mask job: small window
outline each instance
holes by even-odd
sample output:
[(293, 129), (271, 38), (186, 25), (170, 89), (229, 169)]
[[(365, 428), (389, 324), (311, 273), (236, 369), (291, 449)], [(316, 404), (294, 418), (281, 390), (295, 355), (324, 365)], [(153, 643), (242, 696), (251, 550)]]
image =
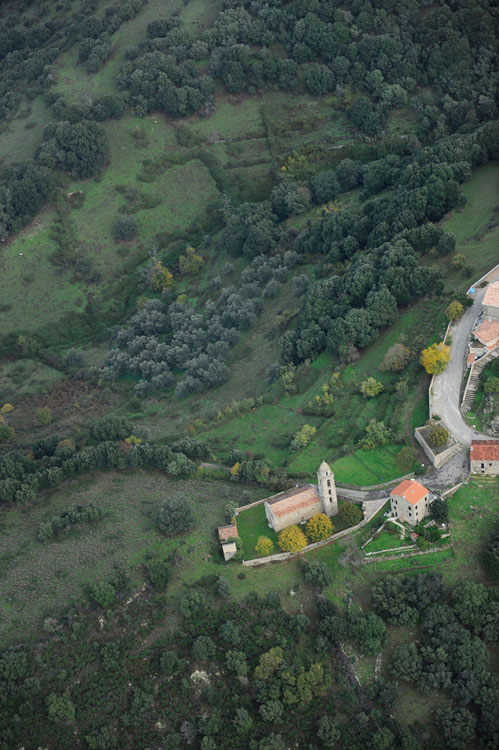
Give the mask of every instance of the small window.
[(331, 486), (331, 482), (328, 478), (327, 482), (327, 486), (329, 487)]

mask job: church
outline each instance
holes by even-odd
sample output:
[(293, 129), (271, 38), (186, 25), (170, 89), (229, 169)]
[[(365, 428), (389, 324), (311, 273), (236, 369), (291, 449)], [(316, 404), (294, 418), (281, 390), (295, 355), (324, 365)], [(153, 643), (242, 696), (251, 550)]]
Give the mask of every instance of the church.
[(338, 503), (334, 475), (327, 463), (323, 460), (317, 473), (318, 485), (307, 484), (277, 494), (266, 499), (264, 504), (266, 516), (269, 524), (276, 533), (291, 525), (305, 522), (317, 513), (324, 513), (329, 516), (335, 515), (338, 511)]

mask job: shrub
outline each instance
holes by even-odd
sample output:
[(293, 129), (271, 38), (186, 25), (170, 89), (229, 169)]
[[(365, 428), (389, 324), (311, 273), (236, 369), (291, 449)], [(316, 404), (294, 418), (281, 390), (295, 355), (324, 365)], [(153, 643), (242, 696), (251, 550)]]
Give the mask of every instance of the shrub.
[(349, 526), (358, 524), (362, 519), (363, 515), (362, 511), (358, 506), (353, 503), (345, 502), (340, 507), (337, 516), (338, 520), (344, 524)]
[(128, 214), (120, 214), (115, 221), (114, 230), (114, 235), (116, 239), (126, 240), (130, 240), (136, 237), (139, 227), (138, 221), (134, 215)]
[(167, 587), (171, 574), (171, 566), (168, 560), (154, 560), (146, 565), (146, 573), (152, 585), (159, 590), (163, 590)]
[(271, 539), (265, 536), (259, 536), (259, 537), (255, 546), (255, 550), (259, 556), (266, 556), (272, 554), (274, 547), (274, 545)]
[(362, 382), (360, 388), (362, 395), (368, 398), (371, 398), (376, 396), (383, 391), (384, 387), (381, 382), (377, 381), (373, 377), (369, 377), (367, 380)]
[(114, 586), (107, 582), (103, 581), (101, 582), (97, 582), (89, 586), (89, 594), (92, 599), (103, 608), (109, 607), (115, 600), (115, 594), (116, 594)]
[(380, 370), (396, 372), (400, 372), (406, 367), (410, 360), (411, 355), (411, 351), (409, 347), (401, 343), (396, 343), (388, 349), (384, 357), (380, 366)]
[(48, 407), (41, 407), (37, 410), (36, 415), (37, 421), (40, 426), (45, 426), (51, 423), (52, 419), (52, 410)]
[(46, 701), (49, 718), (56, 723), (69, 724), (75, 719), (75, 707), (70, 699), (68, 690), (63, 695), (51, 694), (47, 697)]
[(320, 589), (327, 587), (333, 580), (332, 575), (326, 563), (314, 561), (304, 567), (304, 576), (307, 583)]
[(429, 440), (434, 446), (441, 447), (446, 444), (449, 437), (449, 431), (442, 425), (438, 424), (434, 424), (430, 429), (429, 434)]
[(330, 537), (334, 528), (332, 521), (325, 513), (317, 513), (309, 519), (306, 525), (306, 535), (311, 542), (316, 542), (324, 540)]
[(307, 544), (307, 540), (305, 535), (298, 526), (293, 525), (281, 531), (278, 536), (278, 543), (281, 550), (289, 552), (297, 552), (304, 548)]
[(316, 428), (310, 425), (306, 424), (294, 435), (290, 445), (292, 451), (296, 451), (306, 446), (310, 441), (316, 432)]
[(432, 503), (430, 507), (430, 514), (432, 518), (436, 521), (440, 523), (444, 523), (448, 521), (448, 517), (449, 513), (448, 506), (447, 502), (441, 498), (437, 497)]
[(458, 301), (454, 299), (447, 307), (445, 311), (445, 315), (449, 321), (453, 321), (457, 320), (462, 317), (464, 310), (463, 305)]
[(176, 498), (169, 498), (163, 502), (158, 511), (157, 516), (157, 524), (160, 531), (167, 536), (173, 536), (184, 532), (191, 528), (194, 522), (194, 517), (192, 509), (184, 500)]

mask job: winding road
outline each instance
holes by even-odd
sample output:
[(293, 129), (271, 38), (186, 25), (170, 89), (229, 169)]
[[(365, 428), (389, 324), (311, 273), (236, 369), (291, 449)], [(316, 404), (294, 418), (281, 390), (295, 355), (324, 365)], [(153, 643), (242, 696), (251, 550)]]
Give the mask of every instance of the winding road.
[(460, 411), (461, 385), (463, 376), (469, 338), (472, 327), (482, 308), (482, 301), (486, 288), (477, 290), (473, 305), (466, 309), (461, 319), (452, 326), (451, 358), (444, 372), (436, 376), (433, 382), (433, 413), (439, 416), (456, 440), (467, 447), (473, 439), (491, 439), (487, 435), (479, 433), (467, 424), (463, 418)]

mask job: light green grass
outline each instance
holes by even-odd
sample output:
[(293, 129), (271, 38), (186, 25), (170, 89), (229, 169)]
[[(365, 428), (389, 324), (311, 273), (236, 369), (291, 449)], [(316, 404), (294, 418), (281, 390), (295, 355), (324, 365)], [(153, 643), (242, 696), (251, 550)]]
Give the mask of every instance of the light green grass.
[(472, 270), (467, 276), (453, 268), (451, 264), (452, 256), (441, 259), (431, 259), (431, 263), (435, 261), (444, 268), (446, 288), (450, 290), (455, 289), (466, 291), (470, 284), (499, 262), (498, 244), (499, 240), (499, 163), (490, 163), (475, 170), (470, 180), (462, 186), (462, 191), (468, 200), (463, 209), (454, 210), (448, 218), (442, 222), (442, 227), (456, 235), (456, 253), (463, 254)]
[(274, 544), (274, 552), (280, 552), (277, 542), (277, 535), (273, 529), (269, 527), (265, 512), (264, 504), (263, 503), (255, 507), (241, 512), (237, 517), (237, 522), (238, 534), (243, 543), (244, 553), (244, 559), (251, 559), (259, 556), (255, 551), (255, 546), (260, 536), (269, 537)]
[(13, 241), (5, 245), (2, 250), (2, 272), (0, 276), (0, 297), (3, 305), (10, 305), (10, 309), (4, 309), (2, 313), (2, 330), (6, 332), (13, 330), (21, 332), (31, 332), (51, 321), (55, 321), (67, 313), (84, 310), (86, 296), (83, 284), (73, 283), (69, 275), (62, 274), (49, 260), (49, 256), (57, 248), (49, 236), (53, 213), (49, 210), (45, 210), (25, 229), (18, 234)]
[(32, 101), (26, 103), (21, 109), (22, 116), (3, 122), (0, 134), (0, 168), (16, 162), (21, 162), (33, 157), (35, 151), (43, 139), (43, 130), (51, 119), (50, 112), (41, 97), (37, 97)]
[(400, 530), (397, 526), (397, 533), (391, 534), (384, 528), (364, 549), (366, 553), (390, 549), (400, 548), (412, 543), (410, 540), (400, 539)]

